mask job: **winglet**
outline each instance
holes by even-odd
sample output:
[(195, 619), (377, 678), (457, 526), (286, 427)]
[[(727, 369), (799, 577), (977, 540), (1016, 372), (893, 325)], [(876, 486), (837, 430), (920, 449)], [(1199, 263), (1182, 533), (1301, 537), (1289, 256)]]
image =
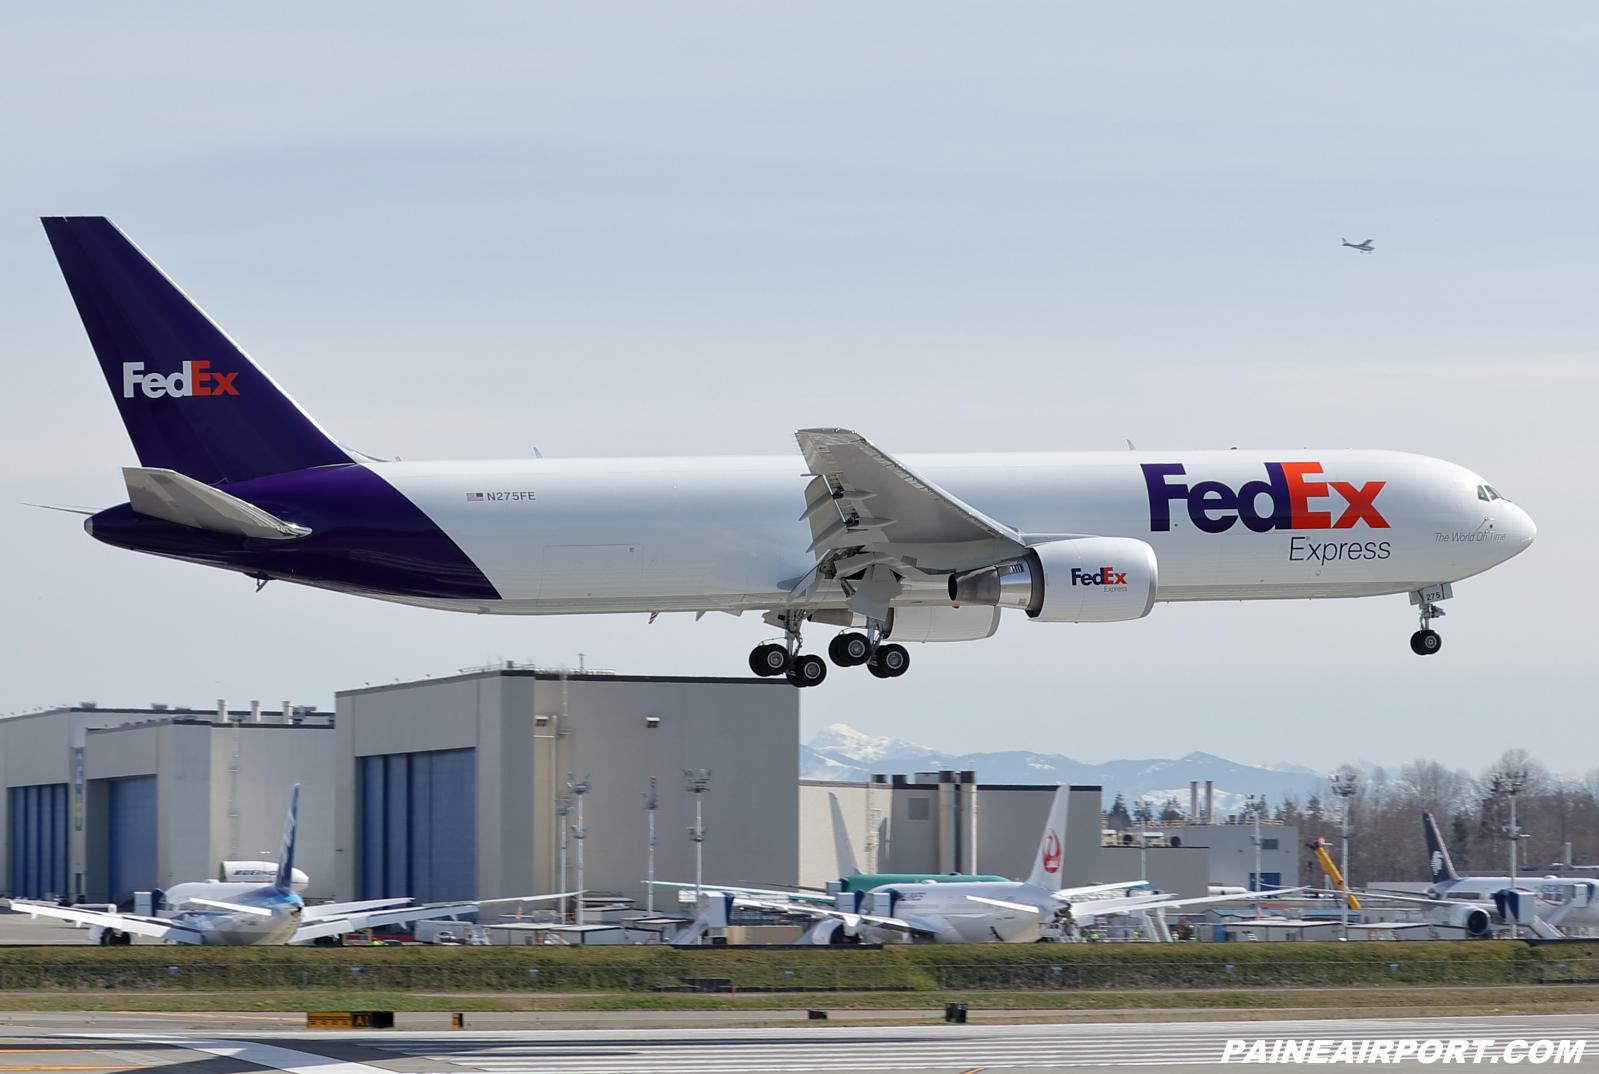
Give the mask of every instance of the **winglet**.
[(300, 785), (295, 784), (291, 794), (291, 801), (286, 819), (279, 863), (274, 885), (278, 891), (287, 893), (292, 891), (294, 858), (297, 829), (297, 814)]

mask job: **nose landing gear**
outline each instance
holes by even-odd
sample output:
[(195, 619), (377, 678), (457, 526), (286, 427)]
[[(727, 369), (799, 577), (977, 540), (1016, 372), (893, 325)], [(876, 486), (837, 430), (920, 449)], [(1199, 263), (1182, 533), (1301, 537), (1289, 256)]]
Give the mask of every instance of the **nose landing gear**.
[(1410, 638), (1410, 646), (1413, 652), (1422, 656), (1433, 655), (1441, 649), (1442, 638), (1430, 625), (1432, 619), (1443, 617), (1446, 613), (1435, 603), (1453, 596), (1450, 583), (1444, 583), (1410, 593), (1411, 603), (1419, 608), (1420, 629)]

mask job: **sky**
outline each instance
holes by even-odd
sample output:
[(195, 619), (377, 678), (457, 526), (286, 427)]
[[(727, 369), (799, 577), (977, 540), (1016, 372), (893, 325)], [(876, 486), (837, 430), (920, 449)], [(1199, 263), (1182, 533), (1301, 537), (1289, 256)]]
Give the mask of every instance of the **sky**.
[[(1475, 769), (1520, 746), (1561, 772), (1593, 768), (1595, 576), (1581, 547), (1599, 531), (1589, 476), (1599, 365), (1599, 10), (1582, 3), (1092, 4), (1051, 3), (84, 4), (0, 6), (0, 440), (9, 462), (0, 475), (0, 715), (58, 704), (332, 703), (335, 691), (512, 659), (650, 674), (745, 675), (748, 649), (772, 632), (753, 615), (521, 618), (451, 615), (248, 579), (98, 545), (73, 516), (24, 506), (124, 502), (119, 467), (136, 463), (37, 220), (43, 214), (109, 215), (339, 440), (380, 457), (426, 458), (795, 453), (795, 427), (854, 427), (890, 451), (1385, 447), (1443, 457), (1480, 472), (1536, 519), (1540, 538), (1524, 556), (1456, 586), (1436, 658), (1408, 651), (1415, 620), (1404, 595), (1352, 601), (1164, 605), (1134, 624), (1046, 626), (1010, 619), (986, 642), (913, 647), (910, 674), (890, 682), (840, 670), (801, 699), (804, 734), (835, 722), (953, 752), (1028, 748), (1089, 761), (1206, 751), (1248, 763), (1436, 760)], [(1339, 246), (1373, 237), (1372, 255)]]

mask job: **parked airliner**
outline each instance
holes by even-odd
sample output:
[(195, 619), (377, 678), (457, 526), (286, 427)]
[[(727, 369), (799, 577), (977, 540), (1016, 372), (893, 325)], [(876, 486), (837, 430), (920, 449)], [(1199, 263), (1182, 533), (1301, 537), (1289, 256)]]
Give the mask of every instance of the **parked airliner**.
[[(1475, 935), (1485, 935), (1490, 929), (1490, 914), (1511, 925), (1525, 925), (1544, 938), (1560, 938), (1559, 926), (1599, 927), (1599, 881), (1550, 875), (1541, 877), (1477, 875), (1463, 876), (1457, 872), (1431, 812), (1421, 813), (1431, 879), (1427, 901), (1443, 905), (1447, 923), (1463, 927)], [(1393, 894), (1378, 892), (1383, 897), (1393, 899)]]
[[(155, 905), (151, 915), (104, 912), (20, 899), (10, 900), (11, 907), (20, 912), (89, 925), (88, 942), (110, 946), (129, 943), (136, 934), (178, 943), (198, 945), (268, 945), (325, 941), (359, 930), (426, 919), (449, 918), (478, 913), (483, 902), (467, 901), (452, 905), (416, 907), (408, 897), (306, 906), (295, 887), (306, 879), (294, 866), (299, 786), (294, 786), (285, 825), (281, 855), (268, 883), (203, 881), (180, 883), (167, 890), (151, 892)], [(562, 898), (578, 893), (485, 901), (527, 902)], [(259, 862), (228, 863), (245, 869)]]
[(1535, 539), (1534, 522), (1475, 472), (1434, 458), (1370, 449), (892, 455), (856, 432), (828, 427), (797, 431), (797, 457), (663, 457), (444, 462), (381, 461), (343, 446), (322, 429), (108, 220), (97, 217), (46, 218), (43, 223), (141, 465), (123, 469), (130, 501), (91, 515), (85, 529), (110, 545), (240, 572), (262, 585), (276, 579), (420, 606), (481, 614), (757, 612), (784, 637), (750, 653), (751, 669), (809, 687), (826, 677), (827, 662), (801, 648), (806, 623), (844, 628), (827, 648), (836, 666), (863, 666), (882, 679), (903, 674), (910, 660), (903, 643), (989, 638), (1006, 608), (1037, 623), (1102, 623), (1145, 617), (1156, 602), (1353, 597), (1408, 593), (1421, 621), (1410, 646), (1426, 656), (1442, 644), (1431, 624), (1454, 584), (1512, 558)]
[[(948, 876), (915, 882), (883, 884), (863, 892), (841, 891), (830, 900), (818, 895), (747, 888), (715, 888), (712, 895), (725, 897), (733, 908), (755, 909), (813, 921), (797, 943), (825, 944), (847, 942), (1030, 943), (1047, 937), (1049, 928), (1059, 933), (1092, 929), (1100, 918), (1137, 916), (1155, 939), (1171, 940), (1163, 916), (1167, 909), (1281, 897), (1299, 889), (1181, 899), (1174, 895), (1156, 892), (1143, 879), (1062, 888), (1063, 844), (1071, 787), (1057, 788), (1026, 882)], [(709, 906), (702, 906), (698, 918), (671, 940), (674, 944), (697, 943), (707, 930)]]

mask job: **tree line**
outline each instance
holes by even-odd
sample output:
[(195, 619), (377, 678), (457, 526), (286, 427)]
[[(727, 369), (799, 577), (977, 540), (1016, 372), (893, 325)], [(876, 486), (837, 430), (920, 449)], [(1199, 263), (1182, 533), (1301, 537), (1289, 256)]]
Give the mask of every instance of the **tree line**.
[[(1599, 768), (1581, 778), (1557, 777), (1523, 750), (1509, 750), (1480, 774), (1449, 769), (1435, 761), (1417, 760), (1402, 766), (1396, 775), (1377, 767), (1366, 772), (1344, 765), (1337, 774), (1351, 780), (1356, 792), (1348, 798), (1350, 819), (1349, 870), (1352, 887), (1379, 881), (1426, 881), (1431, 879), (1420, 813), (1432, 812), (1457, 871), (1504, 875), (1510, 866), (1509, 827), (1512, 796), (1520, 831), (1518, 874), (1542, 877), (1564, 860), (1567, 841), (1573, 865), (1599, 865)], [(1339, 862), (1342, 800), (1332, 793), (1309, 794), (1303, 801), (1290, 795), (1273, 806), (1266, 804), (1263, 817), (1298, 826), (1301, 844), (1311, 845), (1324, 838), (1334, 862)], [(1129, 809), (1118, 794), (1116, 804), (1105, 814), (1108, 827), (1186, 819), (1174, 799), (1160, 805), (1136, 800)], [(1311, 852), (1302, 851), (1300, 883), (1322, 885), (1322, 872)], [(1506, 773), (1525, 774), (1512, 795)]]

